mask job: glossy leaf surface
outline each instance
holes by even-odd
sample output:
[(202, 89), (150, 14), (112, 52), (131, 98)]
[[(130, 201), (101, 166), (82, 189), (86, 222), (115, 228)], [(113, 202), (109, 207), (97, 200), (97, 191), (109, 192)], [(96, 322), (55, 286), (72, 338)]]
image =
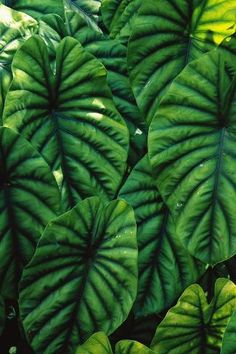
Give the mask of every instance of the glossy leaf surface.
[(156, 353), (144, 345), (136, 341), (130, 340), (122, 340), (116, 344), (115, 350), (115, 354), (154, 354)]
[(126, 47), (119, 43), (119, 41), (111, 39), (108, 36), (96, 31), (84, 21), (84, 19), (79, 15), (70, 11), (66, 11), (67, 23), (67, 29), (68, 33), (79, 41), (84, 47), (88, 51), (101, 61), (107, 71), (107, 81), (112, 93), (114, 102), (117, 109), (121, 116), (125, 120), (130, 132), (130, 156), (129, 160), (134, 164), (136, 160), (140, 159), (145, 152), (146, 146), (146, 141), (147, 129), (145, 120), (141, 115), (139, 111), (132, 92), (129, 81), (127, 67)]
[(72, 10), (82, 16), (86, 22), (87, 22), (94, 25), (95, 29), (96, 28), (94, 24), (93, 23), (93, 21), (98, 22), (100, 11), (101, 4), (101, 0), (64, 0), (65, 2), (66, 7)]
[(206, 297), (202, 289), (199, 285), (192, 285), (188, 287), (178, 301), (177, 305), (169, 310), (165, 318), (157, 328), (156, 334), (150, 347), (159, 354), (174, 354), (178, 352), (182, 354), (213, 354), (219, 353), (221, 345), (222, 338), (229, 319), (236, 307), (236, 287), (234, 283), (224, 278), (220, 278), (216, 281), (215, 290), (215, 294), (210, 304), (207, 303)]
[(163, 0), (152, 0), (148, 1), (143, 1), (138, 15), (136, 19), (129, 45), (129, 53), (128, 58), (130, 70), (130, 76), (132, 87), (140, 109), (146, 117), (149, 123), (155, 114), (160, 101), (173, 79), (178, 75), (188, 62), (192, 61), (219, 44), (226, 37), (232, 35), (235, 31), (235, 19), (236, 5), (235, 0), (173, 0), (169, 1)]
[(131, 33), (132, 27), (134, 23), (138, 10), (141, 4), (141, 0), (103, 0), (101, 9), (102, 15), (103, 20), (109, 32), (111, 38), (115, 38), (120, 40), (123, 44), (127, 44)]
[(19, 11), (26, 13), (36, 19), (38, 19), (44, 15), (50, 14), (53, 13), (60, 15), (62, 18), (64, 15), (63, 0), (10, 0), (2, 0), (1, 2), (5, 5)]
[(169, 212), (162, 200), (159, 192), (156, 187), (148, 157), (146, 155), (135, 167), (124, 184), (120, 192), (119, 197), (124, 198), (134, 209), (138, 227), (137, 233), (139, 252), (139, 275), (138, 292), (134, 309), (136, 316), (140, 317), (159, 313), (170, 306), (187, 286), (196, 281), (201, 271), (201, 267), (188, 253), (182, 246), (175, 234), (175, 229)]
[(113, 353), (109, 340), (107, 336), (104, 332), (98, 332), (94, 334), (86, 341), (86, 342), (77, 348), (76, 354), (99, 354), (97, 353), (104, 354), (113, 354)]
[(112, 333), (127, 317), (136, 296), (137, 284), (137, 259), (136, 226), (133, 211), (124, 201), (113, 201), (105, 207), (97, 197), (92, 197), (80, 202), (71, 210), (49, 224), (42, 236), (33, 259), (25, 269), (21, 283), (20, 306), (21, 315), (28, 338), (33, 348), (38, 354), (65, 353), (74, 353), (76, 346), (96, 331), (104, 331), (108, 334)]
[(38, 152), (34, 150), (30, 143), (8, 128), (2, 127), (0, 131), (0, 221), (0, 293), (9, 298), (17, 298), (18, 292), (18, 283), (23, 267), (31, 259), (37, 243), (48, 221), (56, 217), (60, 207), (60, 197), (58, 188), (55, 180), (48, 166)]
[(11, 9), (7, 7), (0, 3), (0, 31), (1, 35), (0, 48), (0, 123), (2, 119), (2, 115), (4, 104), (6, 94), (10, 85), (11, 79), (11, 63), (14, 55), (16, 51), (20, 46), (24, 40), (30, 37), (36, 29), (37, 23), (34, 19), (23, 13), (18, 12)]
[(170, 209), (176, 223), (176, 233), (182, 243), (191, 254), (206, 263), (215, 264), (228, 258), (236, 252), (236, 226), (235, 211), (236, 195), (235, 191), (236, 185), (235, 171), (236, 157), (234, 153), (236, 144), (235, 125), (235, 111), (236, 75), (233, 58), (226, 57), (216, 50), (191, 63), (177, 78), (164, 98), (156, 116), (151, 125), (149, 139), (150, 160), (156, 175), (156, 181), (162, 196)]
[(227, 326), (224, 334), (222, 343), (221, 354), (235, 354), (236, 346), (236, 312), (234, 312), (231, 317)]
[(113, 199), (120, 184), (125, 170), (128, 150), (128, 132), (126, 126), (114, 106), (109, 88), (106, 83), (106, 72), (102, 64), (84, 49), (75, 39), (68, 37), (62, 40), (57, 50), (56, 63), (56, 75), (54, 76), (50, 68), (49, 58), (44, 41), (35, 35), (23, 45), (14, 58), (12, 69), (14, 77), (12, 86), (7, 96), (4, 114), (4, 124), (22, 133), (43, 156), (52, 168), (62, 190), (64, 210), (75, 205), (79, 200), (92, 195), (100, 195), (104, 200)]

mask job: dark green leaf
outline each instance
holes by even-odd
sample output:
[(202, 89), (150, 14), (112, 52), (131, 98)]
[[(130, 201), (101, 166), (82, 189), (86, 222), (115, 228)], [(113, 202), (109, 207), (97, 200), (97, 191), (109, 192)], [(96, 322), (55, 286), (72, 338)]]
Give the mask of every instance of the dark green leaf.
[(236, 286), (230, 281), (223, 278), (219, 278), (216, 283), (215, 288), (215, 295), (210, 304), (207, 303), (206, 297), (202, 289), (199, 285), (192, 285), (188, 287), (178, 301), (177, 305), (170, 309), (165, 318), (158, 327), (152, 343), (151, 348), (159, 354), (174, 354), (178, 353), (185, 354), (217, 354), (220, 350), (222, 338), (229, 319), (236, 307)]
[(124, 198), (134, 209), (138, 227), (137, 233), (139, 253), (139, 275), (138, 292), (134, 310), (136, 315), (141, 317), (153, 314), (159, 313), (171, 305), (187, 286), (196, 281), (200, 272), (196, 262), (181, 245), (175, 234), (174, 226), (167, 208), (164, 204), (157, 189), (153, 178), (150, 164), (147, 155), (134, 168), (120, 192), (119, 197)]
[(17, 294), (18, 282), (24, 265), (31, 259), (37, 243), (48, 221), (55, 217), (60, 205), (60, 197), (56, 182), (48, 166), (42, 158), (25, 139), (8, 128), (2, 127), (0, 130), (0, 234), (0, 293), (9, 298), (16, 298)]
[(177, 78), (164, 98), (150, 128), (149, 143), (150, 160), (156, 175), (156, 180), (161, 194), (175, 218), (177, 235), (188, 251), (193, 255), (206, 263), (215, 264), (226, 259), (235, 254), (236, 250), (236, 221), (235, 217), (236, 189), (236, 180), (235, 175), (236, 157), (234, 153), (236, 141), (235, 118), (236, 71), (233, 67), (234, 56), (230, 58), (233, 62), (226, 60), (220, 51), (216, 50), (189, 64)]
[(155, 114), (160, 101), (164, 93), (174, 78), (178, 75), (188, 62), (200, 56), (205, 52), (217, 45), (225, 38), (235, 32), (235, 20), (236, 4), (235, 0), (172, 0), (168, 1), (164, 0), (151, 0), (147, 1), (143, 1), (138, 15), (136, 19), (129, 45), (129, 53), (128, 58), (130, 70), (130, 76), (132, 87), (140, 109), (146, 117), (149, 123)]
[(146, 146), (146, 133), (147, 129), (145, 121), (141, 115), (136, 104), (130, 85), (127, 70), (126, 48), (116, 40), (112, 40), (108, 36), (96, 31), (85, 22), (81, 16), (68, 10), (66, 13), (68, 33), (79, 41), (84, 47), (88, 51), (101, 61), (107, 70), (107, 81), (113, 95), (113, 99), (116, 107), (120, 114), (126, 122), (130, 133), (130, 162), (133, 166), (136, 161), (142, 157), (145, 152)]
[(68, 37), (62, 40), (57, 50), (56, 65), (56, 75), (54, 76), (50, 68), (48, 55), (45, 44), (39, 37), (35, 36), (30, 39), (23, 45), (14, 58), (12, 68), (14, 77), (12, 86), (7, 96), (4, 114), (4, 124), (13, 128), (24, 135), (40, 152), (51, 167), (62, 189), (64, 210), (74, 205), (81, 199), (93, 195), (98, 195), (107, 200), (114, 197), (121, 182), (126, 166), (128, 143), (128, 132), (126, 126), (114, 106), (110, 91), (106, 83), (106, 72), (102, 64), (84, 49), (75, 39)]
[(30, 342), (37, 354), (65, 353), (69, 354), (73, 353), (78, 343), (82, 343), (87, 337), (97, 331), (104, 331), (108, 334), (112, 333), (126, 318), (135, 299), (137, 288), (137, 259), (136, 226), (133, 210), (123, 201), (113, 201), (105, 207), (97, 197), (93, 197), (80, 202), (71, 210), (49, 224), (42, 236), (33, 258), (24, 271), (21, 284), (20, 303), (21, 315), (26, 332)]
[(106, 26), (109, 31), (111, 38), (115, 38), (120, 40), (123, 44), (127, 44), (130, 36), (132, 27), (135, 21), (138, 10), (141, 4), (141, 0), (103, 0), (101, 8), (102, 18)]

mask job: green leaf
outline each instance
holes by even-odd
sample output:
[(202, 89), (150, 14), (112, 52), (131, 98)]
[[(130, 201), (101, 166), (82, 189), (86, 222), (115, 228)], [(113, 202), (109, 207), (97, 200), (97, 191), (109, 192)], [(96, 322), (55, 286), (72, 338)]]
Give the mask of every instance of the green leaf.
[(236, 346), (236, 312), (234, 312), (231, 317), (227, 326), (224, 334), (222, 343), (221, 354), (235, 354)]
[(138, 10), (141, 4), (141, 0), (103, 0), (101, 8), (102, 17), (103, 21), (107, 28), (111, 36), (109, 37), (119, 39), (123, 44), (127, 44), (131, 33), (131, 30), (135, 21)]
[(216, 282), (215, 289), (215, 295), (210, 304), (207, 303), (206, 297), (201, 287), (195, 284), (187, 288), (175, 306), (169, 310), (165, 318), (158, 327), (152, 343), (150, 347), (159, 354), (177, 354), (175, 353), (187, 354), (191, 353), (198, 354), (213, 354), (219, 353), (224, 331), (229, 319), (236, 307), (236, 287), (233, 282), (223, 278), (219, 278)]
[(109, 340), (107, 336), (104, 332), (98, 332), (94, 334), (85, 342), (85, 343), (77, 348), (76, 354), (113, 354), (113, 353)]
[(106, 83), (106, 72), (102, 64), (84, 49), (75, 39), (68, 37), (62, 40), (57, 50), (56, 63), (56, 75), (54, 76), (50, 68), (49, 59), (45, 44), (39, 37), (35, 36), (28, 40), (15, 55), (12, 67), (14, 79), (6, 100), (4, 115), (4, 124), (22, 133), (43, 156), (53, 170), (62, 189), (64, 209), (74, 206), (80, 199), (96, 194), (106, 200), (113, 199), (121, 182), (126, 166), (128, 143), (128, 132), (126, 126), (114, 106), (109, 88)]
[(145, 152), (146, 146), (146, 134), (147, 130), (146, 123), (139, 111), (131, 89), (128, 76), (127, 67), (126, 48), (116, 40), (112, 40), (108, 36), (96, 31), (87, 24), (81, 16), (71, 11), (67, 11), (66, 13), (68, 33), (79, 41), (85, 49), (99, 59), (105, 67), (107, 71), (107, 81), (112, 93), (115, 105), (118, 111), (127, 124), (130, 134), (130, 157), (129, 161), (133, 166), (136, 160), (140, 159)]
[(99, 30), (99, 28), (92, 22), (98, 22), (99, 17), (100, 13), (101, 1), (103, 0), (64, 0), (66, 8), (72, 10), (82, 16), (85, 21), (90, 24), (94, 24), (92, 25)]
[(11, 81), (11, 63), (14, 55), (16, 51), (20, 46), (24, 40), (30, 37), (37, 28), (37, 22), (32, 18), (27, 15), (13, 10), (1, 4), (0, 5), (0, 31), (1, 35), (0, 48), (0, 124), (2, 120), (2, 115), (6, 94), (10, 85)]
[(133, 209), (123, 201), (114, 201), (106, 206), (96, 197), (92, 197), (80, 202), (71, 210), (49, 224), (42, 236), (33, 258), (24, 271), (21, 284), (20, 303), (20, 311), (26, 333), (33, 348), (37, 354), (65, 353), (69, 354), (74, 353), (77, 343), (82, 343), (87, 337), (97, 331), (104, 331), (108, 334), (112, 333), (127, 317), (136, 296), (137, 284), (137, 258), (136, 227)]
[(66, 30), (65, 25), (61, 17), (55, 14), (51, 14), (43, 16), (43, 18), (39, 20), (38, 25), (38, 35), (43, 39), (47, 46), (47, 48), (49, 52), (49, 55), (51, 66), (53, 61), (55, 61), (56, 57), (56, 51), (61, 41), (66, 35)]
[(8, 6), (18, 11), (20, 11), (26, 13), (36, 19), (38, 19), (45, 15), (53, 13), (57, 14), (63, 18), (64, 14), (63, 0), (2, 0), (1, 2), (7, 6)]
[[(108, 338), (104, 332), (99, 332), (94, 334), (82, 345), (77, 348), (76, 354), (112, 354), (113, 352)], [(136, 341), (130, 340), (122, 340), (117, 343), (115, 347), (115, 354), (154, 354), (156, 353), (144, 345)]]
[(129, 43), (128, 63), (129, 62), (131, 84), (140, 109), (146, 117), (148, 122), (152, 120), (162, 97), (172, 81), (190, 61), (197, 58), (207, 51), (218, 45), (222, 40), (235, 32), (235, 21), (236, 5), (235, 0), (195, 0), (173, 0), (169, 1), (163, 0), (150, 0), (148, 1), (143, 1), (137, 17), (135, 23)]
[(189, 64), (177, 78), (164, 98), (150, 127), (149, 144), (150, 160), (156, 176), (156, 180), (161, 194), (175, 218), (177, 235), (186, 249), (193, 255), (206, 263), (215, 264), (226, 259), (235, 254), (236, 250), (236, 226), (235, 211), (236, 195), (235, 190), (236, 184), (235, 173), (236, 157), (234, 153), (236, 139), (235, 130), (235, 111), (236, 71), (233, 67), (234, 57), (231, 57), (232, 62), (225, 58), (220, 51), (216, 50)]
[(167, 208), (164, 204), (156, 187), (148, 157), (146, 155), (135, 167), (124, 184), (118, 196), (124, 199), (134, 208), (138, 229), (137, 234), (139, 253), (138, 259), (139, 267), (139, 275), (138, 292), (134, 309), (136, 316), (141, 317), (149, 315), (159, 313), (170, 306), (177, 298), (187, 286), (196, 281), (201, 272), (201, 268), (182, 246), (175, 234), (174, 227), (171, 217)]
[(130, 340), (122, 340), (116, 344), (115, 350), (115, 354), (154, 354), (156, 353), (144, 345), (136, 341)]
[(0, 130), (0, 185), (0, 250), (0, 293), (9, 298), (16, 298), (17, 294), (18, 282), (24, 265), (29, 262), (34, 252), (37, 243), (48, 221), (55, 217), (59, 210), (60, 204), (60, 197), (58, 188), (55, 180), (48, 166), (39, 154), (32, 147), (28, 142), (19, 135), (8, 128), (2, 127)]
[(3, 298), (0, 294), (0, 335), (1, 335), (5, 325), (5, 303)]

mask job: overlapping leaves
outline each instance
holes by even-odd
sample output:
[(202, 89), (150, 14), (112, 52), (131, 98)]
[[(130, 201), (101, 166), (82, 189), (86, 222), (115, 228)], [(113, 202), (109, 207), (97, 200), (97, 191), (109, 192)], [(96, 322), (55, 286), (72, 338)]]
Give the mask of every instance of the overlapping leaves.
[(201, 267), (189, 254), (182, 246), (175, 234), (175, 229), (169, 212), (162, 200), (159, 192), (156, 187), (148, 157), (146, 155), (134, 168), (120, 192), (119, 197), (125, 199), (134, 209), (138, 227), (137, 233), (139, 252), (139, 281), (138, 290), (135, 307), (135, 312), (137, 316), (145, 316), (158, 313), (169, 307), (188, 285), (196, 281), (199, 275)]
[(127, 124), (130, 134), (130, 156), (129, 161), (132, 166), (137, 160), (143, 156), (146, 148), (146, 132), (147, 130), (144, 118), (141, 115), (136, 104), (130, 85), (128, 75), (127, 66), (126, 47), (122, 45), (116, 40), (111, 39), (106, 35), (94, 30), (91, 26), (88, 25), (80, 15), (71, 11), (67, 11), (66, 14), (67, 19), (66, 24), (68, 33), (79, 41), (84, 47), (88, 51), (101, 61), (107, 71), (107, 81), (112, 93), (113, 99), (116, 107), (118, 111)]
[(206, 297), (203, 291), (199, 285), (193, 285), (188, 288), (180, 298), (176, 306), (170, 309), (165, 318), (158, 327), (154, 338), (150, 347), (159, 354), (173, 354), (177, 351), (182, 354), (194, 353), (198, 354), (202, 353), (207, 354), (219, 353), (221, 345), (223, 334), (230, 318), (236, 307), (236, 287), (234, 283), (226, 279), (221, 278), (217, 280), (215, 287), (215, 294), (210, 304), (207, 303)]
[(48, 0), (44, 1), (40, 0), (1, 0), (1, 2), (5, 5), (14, 9), (15, 10), (26, 13), (36, 19), (38, 19), (44, 15), (48, 14), (53, 13), (57, 14), (63, 17), (64, 13), (63, 0)]
[(235, 171), (236, 158), (234, 152), (236, 140), (235, 131), (235, 110), (236, 72), (233, 61), (233, 57), (227, 56), (216, 50), (191, 63), (177, 78), (163, 100), (151, 126), (149, 138), (149, 149), (151, 163), (155, 171), (157, 183), (162, 196), (169, 207), (175, 219), (177, 236), (192, 255), (207, 263), (214, 264), (232, 256), (236, 251), (236, 222), (235, 218), (236, 186)]
[(82, 345), (77, 348), (76, 354), (114, 354), (156, 354), (153, 351), (144, 345), (138, 342), (130, 340), (122, 340), (117, 343), (113, 352), (111, 345), (108, 338), (105, 333), (101, 332), (97, 332), (92, 336)]
[(139, 107), (144, 114), (148, 122), (152, 120), (160, 101), (169, 85), (172, 81), (181, 71), (187, 63), (197, 58), (223, 41), (223, 39), (231, 35), (235, 32), (235, 21), (236, 5), (234, 0), (226, 0), (222, 1), (216, 0), (173, 0), (169, 1), (163, 0), (152, 0), (148, 1), (143, 1), (133, 29), (131, 38), (129, 44), (129, 53), (128, 58), (130, 69), (130, 77), (135, 96), (137, 100)]
[(36, 29), (37, 23), (34, 19), (27, 15), (13, 10), (1, 4), (0, 5), (0, 34), (1, 38), (0, 43), (0, 123), (2, 120), (2, 115), (6, 93), (8, 91), (11, 80), (11, 63), (14, 55), (16, 51), (20, 46), (25, 39), (29, 38)]
[(55, 180), (48, 166), (38, 152), (33, 149), (30, 143), (8, 128), (2, 127), (0, 131), (0, 232), (0, 290), (1, 294), (8, 298), (17, 298), (18, 294), (18, 282), (23, 268), (30, 260), (34, 252), (37, 243), (47, 223), (59, 213), (60, 209), (60, 197), (58, 188)]
[(103, 66), (74, 39), (70, 37), (64, 38), (57, 49), (56, 66), (56, 76), (52, 72), (45, 43), (38, 36), (34, 36), (25, 43), (17, 53), (14, 58), (12, 69), (14, 78), (6, 100), (4, 115), (4, 124), (16, 130), (25, 136), (42, 155), (51, 167), (55, 174), (62, 190), (64, 209), (75, 205), (80, 199), (94, 195), (98, 195), (106, 200), (115, 196), (125, 170), (128, 148), (128, 134), (126, 126), (114, 106), (110, 92), (106, 83), (106, 72)]
[(42, 236), (33, 258), (24, 271), (21, 284), (20, 301), (21, 316), (29, 341), (37, 354), (66, 353), (74, 353), (75, 347), (95, 331), (102, 330), (109, 334), (113, 332), (126, 318), (130, 310), (136, 295), (137, 281), (137, 260), (136, 227), (133, 211), (124, 201), (113, 201), (105, 207), (97, 197), (92, 197), (80, 202), (71, 210), (49, 224)]

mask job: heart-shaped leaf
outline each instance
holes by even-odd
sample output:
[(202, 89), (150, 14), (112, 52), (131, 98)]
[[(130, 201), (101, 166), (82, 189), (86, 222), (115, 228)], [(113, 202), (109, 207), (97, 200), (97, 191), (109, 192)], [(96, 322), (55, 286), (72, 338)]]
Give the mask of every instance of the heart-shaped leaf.
[(150, 160), (155, 172), (158, 186), (162, 196), (175, 218), (177, 236), (190, 253), (204, 262), (214, 264), (226, 259), (235, 254), (236, 250), (236, 221), (235, 217), (236, 189), (236, 179), (235, 174), (236, 158), (234, 151), (236, 145), (235, 118), (236, 70), (234, 66), (234, 57), (225, 56), (219, 51), (215, 50), (205, 55), (201, 58), (189, 64), (177, 78), (164, 98), (150, 128), (149, 143)]
[(235, 0), (206, 0), (202, 1), (184, 0), (174, 0), (170, 1), (162, 0), (151, 0), (147, 1), (143, 1), (140, 10), (136, 19), (131, 38), (129, 42), (129, 51), (128, 58), (130, 70), (130, 76), (132, 87), (140, 109), (146, 117), (149, 123), (155, 114), (160, 101), (165, 91), (169, 86), (173, 79), (178, 75), (188, 62), (201, 56), (204, 52), (208, 51), (222, 42), (222, 40), (235, 32), (235, 20), (236, 4)]
[(50, 14), (53, 13), (60, 15), (62, 18), (64, 15), (63, 0), (43, 0), (45, 1), (39, 0), (1, 0), (1, 2), (5, 5), (10, 7), (18, 11), (20, 11), (26, 13), (31, 16), (37, 19), (38, 19), (44, 15)]
[(109, 340), (107, 336), (104, 332), (98, 332), (94, 334), (85, 342), (85, 343), (77, 348), (76, 354), (113, 354), (113, 353)]
[(30, 143), (8, 128), (2, 127), (0, 130), (0, 234), (0, 293), (9, 298), (17, 298), (18, 281), (24, 265), (31, 259), (37, 243), (48, 221), (55, 217), (59, 210), (60, 204), (60, 197), (58, 188), (55, 180), (48, 166), (38, 152), (34, 150)]
[(220, 278), (216, 281), (215, 290), (215, 294), (210, 304), (207, 303), (206, 297), (202, 289), (199, 285), (192, 285), (188, 287), (178, 301), (177, 305), (170, 309), (164, 319), (158, 327), (151, 345), (151, 348), (159, 354), (177, 354), (175, 353), (187, 354), (191, 353), (196, 354), (215, 354), (219, 353), (224, 332), (230, 317), (236, 308), (236, 285), (228, 279)]
[(69, 354), (74, 353), (77, 343), (82, 343), (88, 336), (99, 330), (110, 334), (125, 320), (131, 308), (135, 298), (137, 289), (137, 258), (136, 227), (133, 209), (123, 201), (114, 201), (106, 206), (96, 197), (92, 197), (80, 202), (71, 210), (49, 224), (42, 236), (33, 258), (24, 271), (21, 284), (20, 301), (20, 311), (26, 333), (33, 348), (37, 354), (65, 353)]
[(156, 187), (148, 157), (146, 155), (135, 167), (124, 184), (120, 192), (119, 197), (124, 199), (133, 207), (135, 214), (138, 228), (137, 233), (139, 253), (138, 259), (139, 267), (139, 273), (138, 292), (134, 309), (136, 316), (141, 317), (153, 314), (159, 313), (171, 305), (187, 286), (196, 281), (201, 272), (201, 268), (182, 246), (175, 234), (175, 229), (168, 210), (162, 200), (159, 192)]
[(235, 354), (236, 346), (236, 312), (234, 312), (231, 317), (227, 326), (224, 334), (222, 343), (221, 354)]
[(10, 85), (11, 79), (11, 63), (14, 55), (17, 50), (25, 39), (29, 38), (36, 29), (37, 27), (37, 23), (34, 19), (23, 13), (18, 12), (11, 9), (7, 7), (0, 3), (0, 31), (1, 35), (0, 48), (0, 124), (2, 120), (2, 114), (4, 105), (5, 97)]
[(107, 81), (112, 93), (115, 105), (118, 111), (127, 124), (130, 134), (130, 156), (129, 160), (130, 164), (134, 165), (136, 161), (142, 157), (146, 149), (146, 134), (147, 130), (146, 123), (139, 111), (131, 89), (128, 76), (127, 67), (126, 47), (119, 43), (119, 41), (111, 39), (108, 36), (96, 31), (90, 26), (85, 21), (80, 15), (71, 11), (67, 11), (66, 14), (67, 20), (66, 24), (68, 33), (75, 38), (82, 44), (84, 48), (100, 60), (107, 70)]
[(103, 0), (101, 8), (102, 18), (111, 36), (109, 37), (119, 39), (123, 44), (127, 44), (131, 33), (132, 26), (134, 22), (139, 8), (141, 4), (141, 0)]
[(74, 206), (80, 199), (97, 194), (107, 201), (115, 196), (122, 179), (126, 166), (128, 143), (128, 132), (126, 126), (114, 106), (111, 94), (106, 82), (106, 71), (102, 64), (84, 49), (75, 39), (68, 37), (62, 40), (57, 50), (56, 65), (56, 75), (54, 76), (51, 70), (47, 50), (44, 41), (37, 36), (28, 40), (15, 55), (12, 67), (14, 78), (6, 99), (4, 114), (4, 124), (20, 132), (37, 148), (54, 171), (62, 190), (64, 209)]

